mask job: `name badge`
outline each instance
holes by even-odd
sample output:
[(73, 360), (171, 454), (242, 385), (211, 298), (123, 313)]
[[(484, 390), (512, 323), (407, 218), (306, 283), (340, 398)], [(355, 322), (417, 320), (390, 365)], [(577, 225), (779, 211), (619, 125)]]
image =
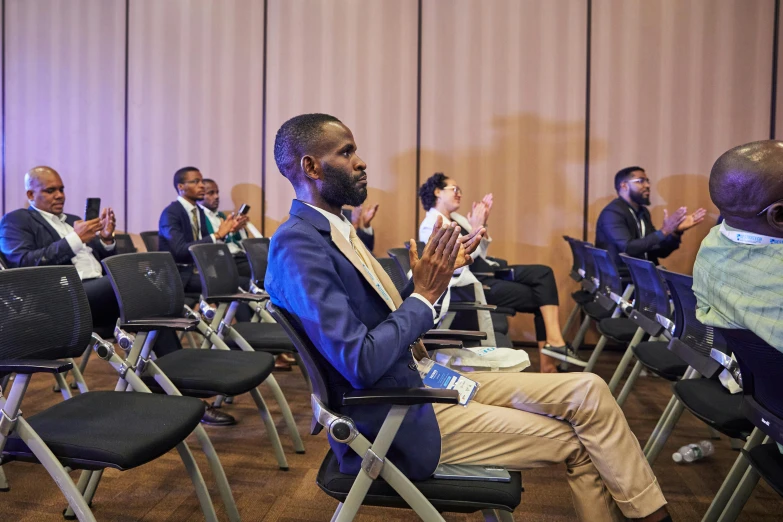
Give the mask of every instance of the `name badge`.
[(473, 398), (477, 391), (479, 386), (477, 382), (471, 380), (456, 371), (434, 362), (426, 357), (417, 363), (418, 369), (422, 378), (423, 383), (430, 388), (439, 389), (456, 390), (459, 395), (459, 404), (465, 406)]

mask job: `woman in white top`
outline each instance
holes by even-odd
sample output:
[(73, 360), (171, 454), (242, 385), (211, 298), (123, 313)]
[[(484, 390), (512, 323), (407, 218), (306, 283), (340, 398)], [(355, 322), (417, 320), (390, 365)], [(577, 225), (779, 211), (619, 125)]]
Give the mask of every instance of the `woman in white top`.
[[(470, 270), (482, 284), (490, 287), (485, 292), (487, 303), (503, 307), (510, 308), (518, 312), (533, 313), (537, 340), (541, 357), (541, 372), (557, 372), (556, 358), (582, 367), (586, 365), (571, 349), (562, 337), (559, 316), (558, 292), (553, 272), (549, 267), (542, 265), (514, 265), (509, 267), (501, 260), (495, 260), (487, 256), (487, 250), (492, 240), (487, 231), (478, 249), (473, 253), (474, 263), (462, 270)], [(477, 227), (487, 227), (487, 222), (492, 205), (492, 195), (488, 194), (479, 203), (473, 203), (471, 211), (466, 217), (458, 214), (461, 202), (461, 190), (454, 181), (441, 173), (435, 173), (419, 188), (419, 197), (427, 213), (419, 228), (419, 240), (426, 242), (432, 233), (436, 218), (441, 215), (444, 224), (456, 221), (465, 234)], [(493, 273), (500, 268), (512, 268), (514, 274), (513, 281), (496, 278)]]

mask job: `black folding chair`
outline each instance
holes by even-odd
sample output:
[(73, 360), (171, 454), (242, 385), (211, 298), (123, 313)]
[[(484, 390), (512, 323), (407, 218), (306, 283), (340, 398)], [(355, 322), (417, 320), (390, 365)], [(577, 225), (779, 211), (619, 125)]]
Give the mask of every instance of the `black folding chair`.
[(246, 255), (251, 272), (251, 291), (256, 293), (263, 292), (265, 276), (267, 268), (268, 260), (269, 238), (250, 238), (242, 240), (242, 245), (245, 250)]
[[(217, 520), (207, 489), (193, 456), (184, 441), (199, 425), (204, 409), (203, 403), (193, 398), (154, 395), (132, 372), (128, 372), (117, 391), (95, 391), (71, 397), (62, 374), (72, 367), (72, 363), (59, 360), (79, 356), (93, 336), (89, 305), (76, 269), (72, 266), (49, 266), (0, 271), (0, 295), (6, 296), (0, 304), (0, 371), (16, 373), (15, 378), (6, 398), (2, 402), (2, 419), (0, 431), (0, 450), (4, 463), (15, 460), (41, 463), (64, 494), (72, 511), (81, 521), (95, 521), (90, 506), (94, 489), (84, 497), (93, 476), (106, 468), (128, 470), (154, 460), (176, 447), (191, 477), (207, 521)], [(29, 417), (22, 417), (19, 409), (31, 376), (36, 373), (50, 373), (58, 378), (67, 400)], [(100, 353), (113, 352), (113, 345), (94, 336)], [(84, 470), (76, 486), (71, 479), (66, 468)], [(126, 387), (134, 392), (123, 393)]]
[(633, 307), (628, 317), (650, 337), (650, 341), (640, 343), (629, 349), (637, 360), (617, 399), (619, 405), (623, 405), (644, 366), (657, 375), (673, 382), (682, 378), (688, 368), (688, 364), (668, 348), (669, 340), (653, 340), (662, 336), (666, 331), (661, 323), (671, 320), (673, 314), (666, 285), (654, 264), (649, 261), (621, 254), (621, 258), (629, 270), (634, 287), (634, 298)]
[(671, 336), (668, 348), (690, 367), (679, 381), (673, 384), (673, 395), (643, 450), (649, 463), (654, 463), (685, 408), (709, 427), (731, 438), (745, 440), (753, 430), (753, 425), (741, 413), (742, 396), (738, 394), (733, 395), (723, 387), (718, 378), (724, 367), (710, 356), (715, 351), (729, 356), (730, 352), (719, 332), (699, 322), (695, 317), (696, 300), (692, 290), (692, 277), (662, 269), (658, 269), (668, 286), (674, 309), (673, 322), (662, 318), (660, 323), (667, 328), (666, 336)]
[[(127, 358), (130, 364), (153, 391), (207, 398), (218, 396), (237, 396), (248, 392), (258, 408), (280, 468), (287, 471), (288, 466), (275, 425), (258, 387), (263, 382), (276, 384), (272, 371), (274, 367), (274, 356), (263, 352), (231, 350), (199, 316), (185, 307), (181, 280), (173, 257), (167, 252), (130, 254), (110, 257), (103, 260), (115, 291), (120, 308), (122, 331), (137, 333)], [(158, 332), (166, 329), (199, 331), (218, 349), (178, 349), (154, 359), (150, 358)], [(280, 402), (281, 410), (288, 408), (284, 396)], [(291, 434), (295, 441), (299, 435), (295, 430)]]
[[(442, 521), (441, 512), (470, 513), (482, 510), (486, 520), (512, 521), (512, 511), (521, 503), (522, 484), (520, 472), (510, 472), (511, 481), (507, 483), (486, 481), (434, 479), (412, 482), (386, 458), (386, 453), (405, 414), (412, 405), (430, 403), (457, 404), (457, 394), (451, 390), (436, 390), (424, 388), (404, 389), (358, 390), (345, 394), (340, 405), (330, 403), (324, 368), (327, 363), (306, 335), (302, 334), (298, 319), (270, 302), (266, 305), (271, 314), (286, 331), (296, 346), (311, 377), (313, 417), (310, 434), (316, 435), (325, 427), (335, 441), (348, 444), (352, 450), (365, 457), (368, 464), (357, 476), (340, 473), (336, 456), (329, 450), (316, 476), (316, 483), (327, 494), (340, 502), (332, 520), (336, 522), (352, 521), (361, 505), (403, 508), (412, 508), (421, 519), (427, 521)], [(360, 433), (351, 419), (340, 415), (341, 406), (357, 404), (391, 408), (378, 437), (372, 442)]]
[(115, 245), (116, 253), (119, 254), (136, 253), (137, 249), (134, 244), (130, 235), (122, 233), (116, 233), (115, 236)]
[[(644, 332), (634, 322), (623, 315), (630, 313), (631, 306), (628, 300), (633, 292), (633, 285), (628, 285), (624, 288), (617, 268), (606, 250), (598, 249), (586, 244), (580, 247), (585, 251), (586, 278), (590, 283), (585, 282), (584, 287), (593, 291), (593, 301), (584, 305), (587, 323), (594, 320), (601, 335), (583, 371), (592, 371), (607, 342), (611, 340), (628, 347), (626, 352), (643, 340)], [(630, 355), (621, 361), (609, 384), (610, 391), (614, 392), (629, 361)]]
[(148, 252), (157, 252), (159, 249), (159, 234), (157, 230), (151, 231), (145, 231), (140, 233), (140, 235), (147, 251)]
[[(720, 521), (736, 521), (761, 476), (779, 495), (783, 496), (783, 455), (778, 445), (783, 445), (783, 353), (768, 344), (749, 330), (716, 329), (726, 340), (729, 350), (733, 352), (738, 363), (743, 388), (741, 412), (751, 421), (755, 428), (704, 518), (714, 519), (720, 513)], [(713, 353), (714, 358), (732, 370), (731, 362), (722, 353)]]

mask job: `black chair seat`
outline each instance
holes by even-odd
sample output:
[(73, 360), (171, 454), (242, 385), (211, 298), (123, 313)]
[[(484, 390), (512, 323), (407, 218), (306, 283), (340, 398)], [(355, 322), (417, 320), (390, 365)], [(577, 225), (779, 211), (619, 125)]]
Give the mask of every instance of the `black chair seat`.
[[(284, 353), (290, 353), (296, 351), (290, 339), (282, 328), (277, 323), (260, 323), (240, 322), (233, 325), (234, 330), (250, 344), (253, 349), (275, 354)], [(228, 346), (233, 348), (237, 347), (236, 343), (226, 336), (225, 341)]]
[(762, 444), (748, 451), (743, 449), (742, 452), (748, 460), (753, 468), (779, 495), (783, 496), (783, 457), (776, 443), (772, 442), (767, 444)]
[(658, 375), (671, 381), (675, 381), (680, 379), (689, 366), (678, 356), (668, 349), (668, 342), (657, 341), (659, 342), (642, 342), (632, 349), (634, 354), (643, 365)]
[[(217, 395), (237, 395), (248, 392), (263, 382), (274, 369), (274, 357), (267, 353), (218, 350), (192, 349), (180, 349), (172, 352), (156, 360), (156, 363), (183, 395), (201, 397), (211, 397)], [(152, 390), (158, 392), (162, 391), (152, 376), (144, 374), (141, 378)]]
[(232, 302), (236, 301), (251, 302), (255, 302), (262, 301), (268, 298), (268, 296), (250, 293), (234, 293), (236, 294), (218, 295), (210, 295), (207, 299), (207, 301), (214, 302)]
[(618, 342), (627, 344), (631, 341), (638, 328), (635, 322), (626, 318), (611, 318), (601, 320), (598, 325), (598, 329), (600, 333)]
[[(173, 448), (197, 427), (206, 407), (202, 401), (190, 397), (164, 396), (146, 393), (102, 391), (94, 391), (74, 396), (26, 419), (31, 426), (63, 464), (74, 469), (102, 469), (108, 467), (125, 470), (139, 466), (157, 458)], [(36, 460), (25, 443), (13, 434), (7, 441), (4, 454), (20, 460)]]
[[(449, 512), (470, 513), (485, 509), (496, 509), (512, 511), (520, 504), (522, 491), (521, 474), (517, 472), (510, 472), (511, 481), (507, 483), (500, 482), (432, 479), (413, 483), (439, 512)], [(322, 463), (316, 480), (319, 487), (326, 493), (340, 502), (344, 502), (356, 476), (341, 473), (336, 458), (331, 449)], [(372, 482), (363, 505), (404, 508), (409, 509), (408, 505), (382, 478)]]
[(591, 301), (591, 302), (584, 304), (584, 310), (593, 320), (599, 321), (611, 318), (613, 312), (612, 310), (608, 310), (596, 302)]
[(509, 325), (508, 320), (506, 315), (502, 314), (494, 313), (490, 313), (493, 326), (493, 330), (500, 333), (507, 334), (509, 330)]
[(586, 305), (594, 301), (594, 294), (591, 293), (584, 290), (579, 290), (571, 294), (571, 295), (575, 302), (580, 305)]
[(742, 413), (743, 394), (739, 393), (731, 395), (716, 379), (701, 378), (684, 380), (676, 382), (673, 387), (674, 392), (678, 399), (697, 417), (720, 432), (730, 437), (744, 439), (752, 432), (754, 426)]

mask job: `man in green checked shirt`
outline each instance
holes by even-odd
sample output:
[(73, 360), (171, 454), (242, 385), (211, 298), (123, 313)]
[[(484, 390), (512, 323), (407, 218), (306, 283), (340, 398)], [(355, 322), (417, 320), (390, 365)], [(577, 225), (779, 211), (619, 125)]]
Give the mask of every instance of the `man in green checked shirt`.
[(768, 140), (750, 143), (736, 147), (723, 154), (716, 162), (711, 171), (709, 185), (710, 197), (725, 219), (724, 223), (713, 228), (702, 242), (693, 271), (693, 289), (697, 299), (696, 317), (704, 324), (729, 329), (747, 329), (778, 350), (783, 352), (783, 142)]
[[(250, 277), (250, 268), (243, 249), (241, 245), (242, 240), (249, 237), (263, 237), (259, 231), (250, 223), (247, 217), (238, 215), (237, 220), (244, 225), (239, 231), (228, 235), (223, 239), (233, 256), (240, 276)], [(219, 211), (220, 199), (219, 188), (216, 182), (208, 178), (204, 178), (205, 194), (204, 199), (198, 203), (205, 211), (208, 232), (211, 233), (219, 228), (220, 224), (227, 217), (224, 213)]]

